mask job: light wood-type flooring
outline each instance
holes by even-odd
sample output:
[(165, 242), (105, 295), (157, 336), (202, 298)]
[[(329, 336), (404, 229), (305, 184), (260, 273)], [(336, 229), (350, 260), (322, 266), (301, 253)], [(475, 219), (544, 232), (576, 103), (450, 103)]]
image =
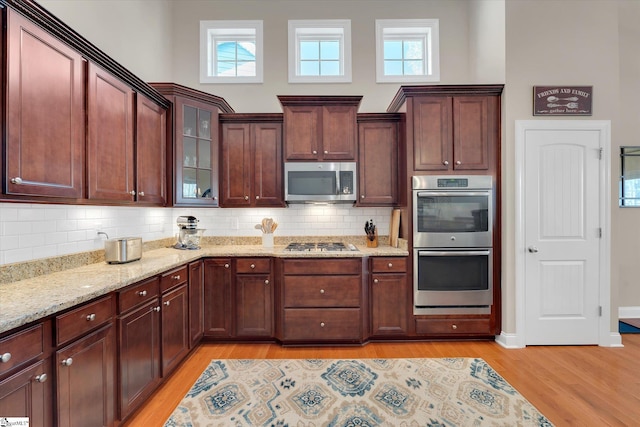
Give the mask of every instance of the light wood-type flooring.
[(269, 358), (279, 359), (292, 358), (410, 358), (481, 357), (557, 426), (640, 426), (640, 334), (622, 334), (623, 348), (607, 348), (595, 346), (532, 346), (521, 349), (506, 349), (491, 341), (456, 342), (370, 343), (361, 347), (303, 347), (285, 348), (276, 344), (201, 344), (163, 385), (123, 426), (130, 427), (149, 427), (162, 426), (179, 402), (212, 359)]

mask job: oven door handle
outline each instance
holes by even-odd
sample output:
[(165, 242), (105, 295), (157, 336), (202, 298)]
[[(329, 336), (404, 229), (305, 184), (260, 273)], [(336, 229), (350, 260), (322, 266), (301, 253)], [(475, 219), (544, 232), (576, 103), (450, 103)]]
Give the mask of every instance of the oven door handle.
[(449, 191), (417, 191), (417, 198), (424, 197), (449, 196), (488, 196), (491, 194), (490, 191), (459, 191), (455, 192)]
[(473, 251), (418, 251), (418, 256), (475, 256), (490, 255), (490, 250), (483, 250), (477, 251)]

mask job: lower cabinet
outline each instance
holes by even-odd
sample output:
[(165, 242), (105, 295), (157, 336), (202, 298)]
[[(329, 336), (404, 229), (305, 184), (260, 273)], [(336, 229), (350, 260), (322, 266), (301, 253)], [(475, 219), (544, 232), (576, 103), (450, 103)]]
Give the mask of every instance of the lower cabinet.
[(273, 315), (274, 307), (273, 288), (271, 268), (271, 258), (237, 258), (236, 262), (235, 289), (236, 337), (273, 337)]
[(204, 270), (204, 337), (227, 338), (232, 336), (232, 306), (231, 285), (232, 279), (231, 258), (210, 258), (203, 261)]
[(58, 426), (114, 426), (115, 414), (115, 336), (113, 324), (109, 324), (90, 334), (57, 351), (55, 356), (56, 370), (57, 400)]
[(161, 300), (162, 304), (161, 309), (161, 340), (162, 374), (163, 377), (169, 374), (184, 358), (188, 354), (190, 341), (189, 336), (189, 307), (188, 288), (186, 283), (162, 294)]
[(408, 332), (408, 308), (411, 304), (408, 298), (407, 263), (406, 257), (373, 257), (369, 259), (371, 273), (370, 277), (369, 290), (371, 309), (371, 337), (405, 336)]
[(199, 342), (203, 335), (204, 327), (204, 303), (203, 305), (204, 295), (203, 266), (203, 261), (199, 260), (198, 261), (190, 263), (188, 267), (189, 271), (188, 275), (189, 313), (189, 344), (190, 348), (194, 348)]
[(283, 316), (281, 341), (286, 342), (361, 342), (363, 338), (363, 314), (362, 261), (360, 257), (350, 259), (282, 259), (282, 286)]
[(463, 316), (440, 316), (420, 317), (416, 318), (416, 333), (419, 335), (427, 335), (431, 337), (453, 337), (457, 336), (472, 337), (488, 337), (494, 335), (491, 326), (491, 320), (489, 315), (467, 315)]
[(48, 427), (53, 426), (53, 378), (50, 358), (46, 358), (30, 365), (26, 368), (0, 381), (0, 413), (4, 417), (28, 417), (31, 427)]

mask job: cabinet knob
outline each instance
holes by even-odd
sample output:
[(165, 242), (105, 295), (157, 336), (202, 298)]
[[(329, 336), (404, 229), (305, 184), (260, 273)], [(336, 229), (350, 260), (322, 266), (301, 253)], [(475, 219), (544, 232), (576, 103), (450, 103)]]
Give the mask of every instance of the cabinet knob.
[(96, 317), (96, 314), (94, 313), (92, 313), (86, 316), (86, 320), (92, 322), (90, 321), (95, 321)]
[(22, 184), (23, 180), (19, 177), (15, 177), (10, 179), (11, 183), (16, 184)]
[(251, 269), (255, 269), (255, 264), (251, 264), (250, 267)]
[(323, 290), (322, 288), (320, 291), (320, 294), (324, 294), (325, 292), (324, 288)]
[(317, 152), (318, 151), (314, 150), (313, 149), (312, 154), (316, 155), (314, 154), (317, 154)]
[(455, 162), (457, 166), (458, 165), (461, 165), (461, 160), (460, 162), (459, 160)]
[(139, 296), (143, 297), (147, 295), (147, 291), (145, 290), (141, 290), (143, 291), (139, 291), (138, 294)]
[(154, 307), (150, 310), (157, 312), (160, 312), (161, 308), (160, 306), (156, 306), (158, 307)]
[(245, 195), (244, 198), (245, 200), (249, 200), (249, 196), (247, 195)]
[(393, 264), (392, 263), (388, 263), (388, 267), (391, 268), (393, 267)]
[(457, 329), (457, 325), (455, 324), (453, 324), (452, 327), (452, 329), (456, 330)]
[(324, 150), (324, 154), (328, 154), (328, 150)]
[(172, 276), (172, 279), (176, 280), (180, 280), (181, 278), (181, 276), (179, 275), (174, 275), (176, 276)]
[(165, 301), (164, 304), (166, 306), (170, 306), (170, 301)]
[(258, 196), (257, 194), (255, 197), (256, 200), (259, 200), (260, 198), (259, 194)]
[(227, 263), (225, 263), (224, 266), (225, 268), (229, 268), (231, 266)]
[(379, 281), (377, 278), (372, 281), (376, 284), (380, 282)]
[(136, 194), (137, 193), (133, 190), (128, 193), (132, 196), (135, 196)]
[(320, 327), (324, 327), (325, 325), (324, 321), (323, 323), (322, 321), (320, 324)]
[(269, 279), (267, 279), (264, 281), (266, 286), (267, 285), (269, 284)]
[(70, 357), (61, 361), (62, 366), (71, 366), (73, 362), (73, 359)]
[(446, 166), (450, 164), (449, 163), (446, 159), (444, 162), (443, 160), (443, 164)]
[(40, 383), (44, 383), (47, 379), (47, 374), (45, 373), (38, 375), (35, 377), (35, 381)]
[(217, 196), (213, 196), (212, 198), (213, 200), (217, 200)]
[(9, 362), (12, 356), (11, 353), (8, 352), (3, 354), (0, 357), (0, 361), (1, 363), (5, 363)]
[(145, 195), (144, 191), (141, 191), (137, 194), (140, 196), (145, 196)]

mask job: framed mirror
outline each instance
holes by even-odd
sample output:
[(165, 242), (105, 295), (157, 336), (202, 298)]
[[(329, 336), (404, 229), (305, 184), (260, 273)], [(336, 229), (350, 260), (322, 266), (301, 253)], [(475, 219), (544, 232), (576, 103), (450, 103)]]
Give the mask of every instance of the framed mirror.
[(621, 148), (621, 175), (619, 193), (620, 193), (619, 202), (619, 207), (640, 207), (640, 146), (627, 146)]

